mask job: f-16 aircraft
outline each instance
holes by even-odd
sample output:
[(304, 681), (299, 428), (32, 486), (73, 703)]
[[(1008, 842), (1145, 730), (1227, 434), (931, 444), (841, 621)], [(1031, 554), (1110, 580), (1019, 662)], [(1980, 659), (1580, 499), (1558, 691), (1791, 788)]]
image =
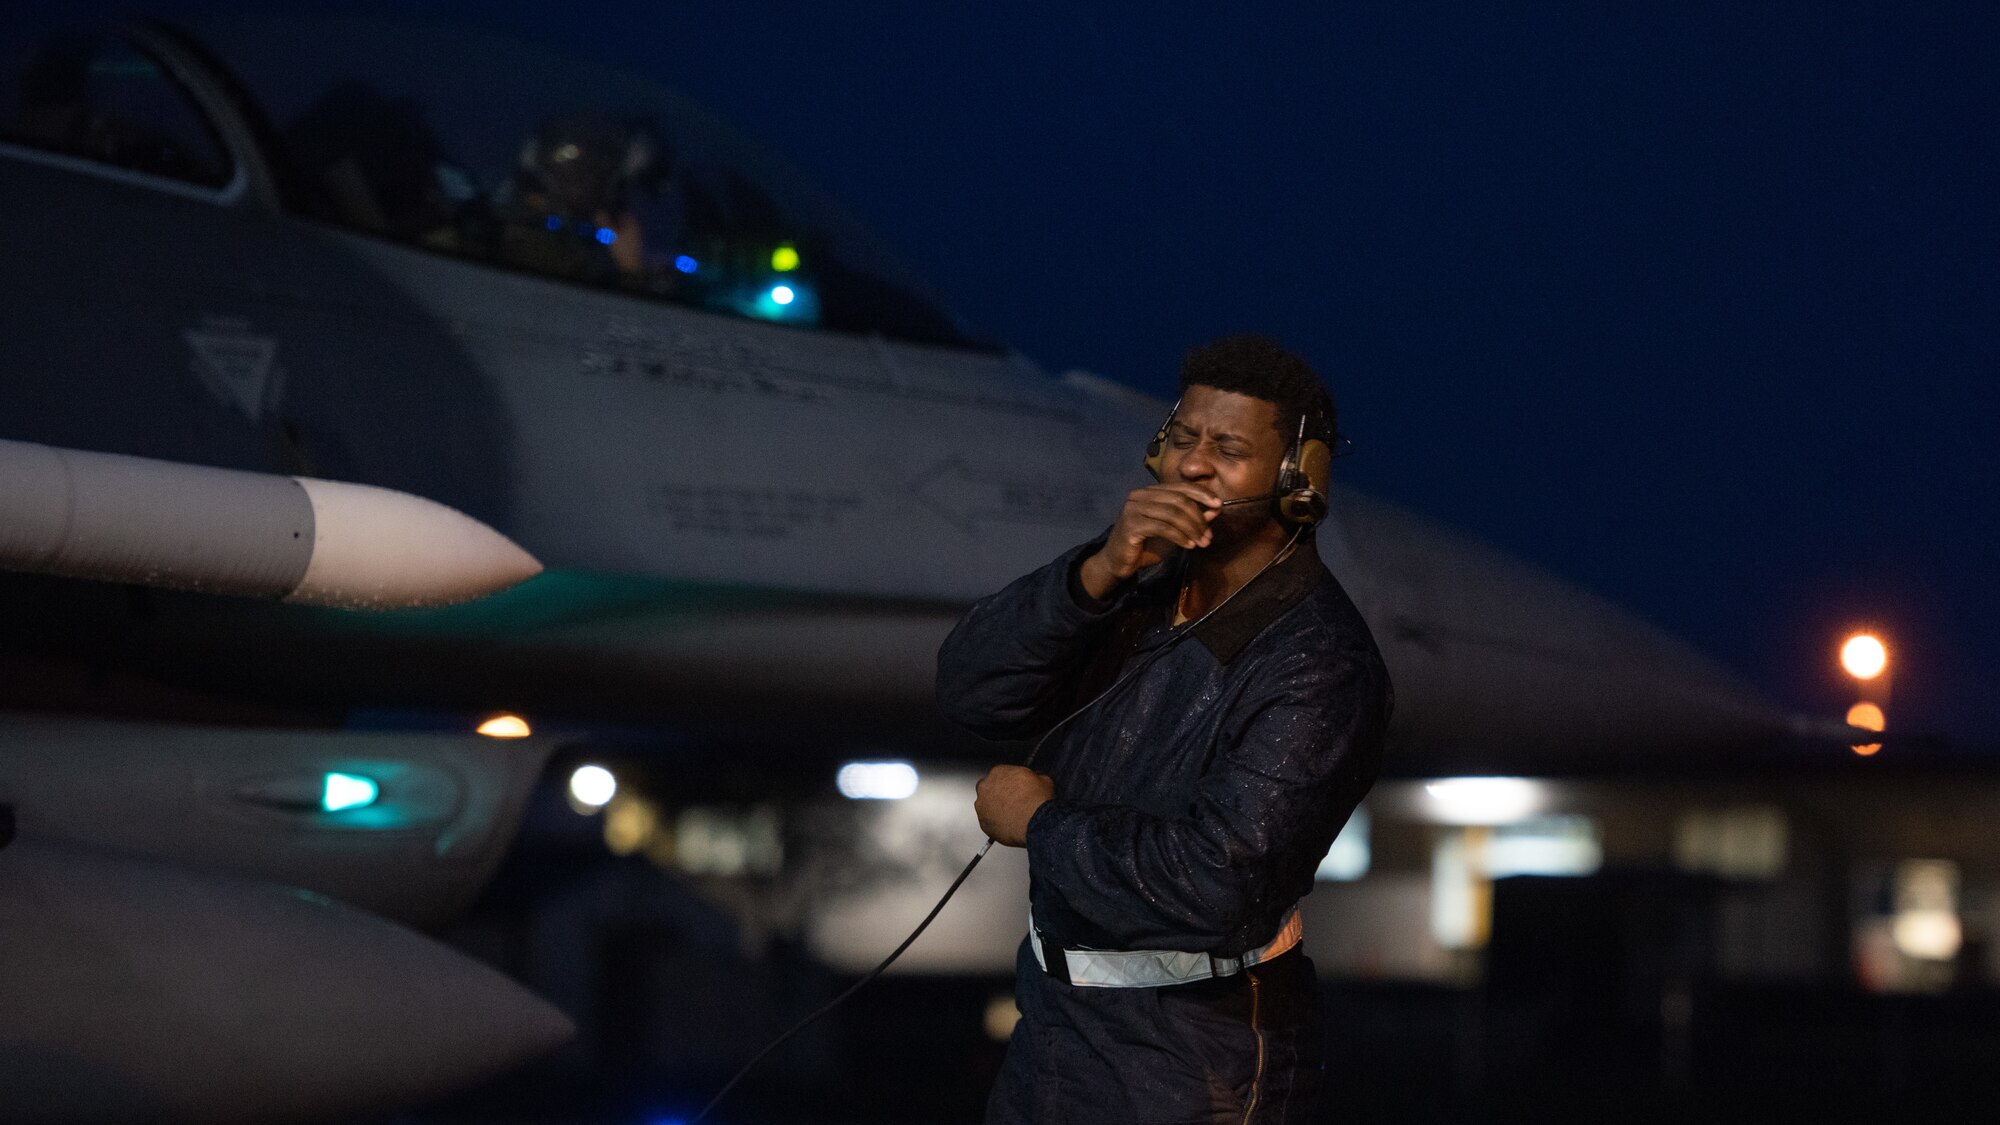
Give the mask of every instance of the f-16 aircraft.
[[(396, 1106), (471, 1081), (562, 1041), (567, 1021), (524, 990), (406, 929), (445, 920), (492, 872), (550, 743), (342, 729), (357, 710), (518, 711), (593, 723), (811, 734), (793, 753), (837, 755), (854, 741), (993, 756), (946, 733), (930, 706), (935, 647), (967, 603), (1102, 530), (1141, 475), (1140, 452), (1167, 404), (1092, 374), (1055, 375), (965, 329), (893, 254), (783, 162), (660, 85), (535, 47), (453, 30), (346, 21), (246, 18), (16, 30), (0, 60), (0, 569), (0, 800), (17, 822), (0, 869), (0, 1084), (28, 1118), (262, 1119)], [(1736, 754), (1783, 736), (1791, 719), (1684, 644), (1602, 600), (1378, 499), (1337, 487), (1318, 544), (1380, 639), (1399, 692), (1392, 766), (1406, 774), (1622, 757), (1634, 762)]]

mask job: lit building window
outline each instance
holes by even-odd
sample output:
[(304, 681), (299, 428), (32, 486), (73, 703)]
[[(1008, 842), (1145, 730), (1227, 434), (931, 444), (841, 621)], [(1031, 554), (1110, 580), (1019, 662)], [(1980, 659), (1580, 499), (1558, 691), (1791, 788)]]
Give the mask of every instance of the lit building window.
[(1433, 937), (1446, 949), (1471, 950), (1485, 947), (1492, 927), (1492, 881), (1513, 876), (1581, 876), (1593, 874), (1602, 866), (1602, 850), (1594, 820), (1580, 815), (1546, 816), (1502, 826), (1469, 825), (1447, 833), (1435, 845), (1432, 858), (1431, 923)]
[(1966, 944), (1960, 906), (1960, 870), (1955, 862), (1937, 859), (1917, 859), (1861, 871), (1855, 888), (1857, 900), (1873, 907), (1854, 919), (1852, 961), (1861, 985), (1871, 991), (1907, 993), (1944, 991), (1952, 987), (1958, 975), (1958, 960)]
[(1581, 876), (1593, 874), (1602, 866), (1602, 850), (1594, 822), (1585, 816), (1552, 816), (1495, 828), (1480, 859), (1483, 872), (1490, 880), (1519, 875), (1548, 876)]
[(1731, 808), (1686, 811), (1676, 821), (1673, 849), (1674, 864), (1683, 871), (1710, 873), (1732, 878), (1770, 879), (1782, 874), (1786, 863), (1788, 828), (1784, 812), (1772, 806), (1743, 806)]
[(1949, 961), (1958, 955), (1962, 942), (1962, 930), (1957, 908), (1959, 875), (1956, 863), (1943, 860), (1914, 860), (1899, 864), (1895, 879), (1895, 914), (1892, 933), (1896, 947), (1906, 956), (1922, 960)]
[(1315, 878), (1322, 881), (1351, 881), (1359, 879), (1368, 872), (1371, 861), (1369, 815), (1365, 807), (1357, 807), (1336, 838), (1315, 872)]

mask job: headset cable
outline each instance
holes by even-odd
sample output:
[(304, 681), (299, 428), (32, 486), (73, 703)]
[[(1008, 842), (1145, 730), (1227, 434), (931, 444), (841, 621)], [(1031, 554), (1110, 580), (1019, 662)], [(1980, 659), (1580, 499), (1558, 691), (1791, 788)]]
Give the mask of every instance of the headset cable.
[[(921, 936), (993, 846), (995, 840), (989, 836), (911, 933), (876, 966), (836, 996), (769, 1043), (739, 1069), (690, 1121), (688, 1125), (700, 1125), (751, 1070), (785, 1042), (842, 1004), (881, 975)], [(1302, 526), (1294, 531), (1288, 543), (1252, 577), (1196, 619), (1174, 630), (1173, 635), (1133, 668), (1048, 729), (1033, 746), (1021, 764), (1029, 769), (1050, 737), (1144, 671), (1288, 555), (1306, 529)]]

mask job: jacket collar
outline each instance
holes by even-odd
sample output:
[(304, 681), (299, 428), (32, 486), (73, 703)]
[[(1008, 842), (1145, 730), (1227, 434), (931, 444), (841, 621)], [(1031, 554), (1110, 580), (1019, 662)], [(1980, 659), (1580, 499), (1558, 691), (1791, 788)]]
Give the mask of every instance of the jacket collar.
[[(1247, 583), (1224, 605), (1200, 623), (1193, 632), (1219, 663), (1228, 664), (1271, 622), (1304, 599), (1317, 586), (1325, 572), (1315, 547), (1313, 532), (1309, 530), (1302, 534), (1290, 555)], [(1161, 566), (1141, 584), (1145, 597), (1164, 604), (1170, 614), (1180, 588), (1181, 567)]]

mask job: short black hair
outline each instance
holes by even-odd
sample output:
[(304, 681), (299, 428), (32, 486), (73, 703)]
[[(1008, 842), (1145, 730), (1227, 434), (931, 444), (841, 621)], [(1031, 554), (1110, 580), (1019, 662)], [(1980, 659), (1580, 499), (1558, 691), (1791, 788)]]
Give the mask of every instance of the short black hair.
[(1289, 439), (1296, 434), (1299, 416), (1306, 416), (1306, 436), (1338, 446), (1338, 410), (1320, 377), (1305, 361), (1268, 336), (1253, 332), (1226, 336), (1191, 349), (1183, 361), (1179, 386), (1182, 395), (1195, 384), (1270, 401), (1278, 407), (1276, 426)]

